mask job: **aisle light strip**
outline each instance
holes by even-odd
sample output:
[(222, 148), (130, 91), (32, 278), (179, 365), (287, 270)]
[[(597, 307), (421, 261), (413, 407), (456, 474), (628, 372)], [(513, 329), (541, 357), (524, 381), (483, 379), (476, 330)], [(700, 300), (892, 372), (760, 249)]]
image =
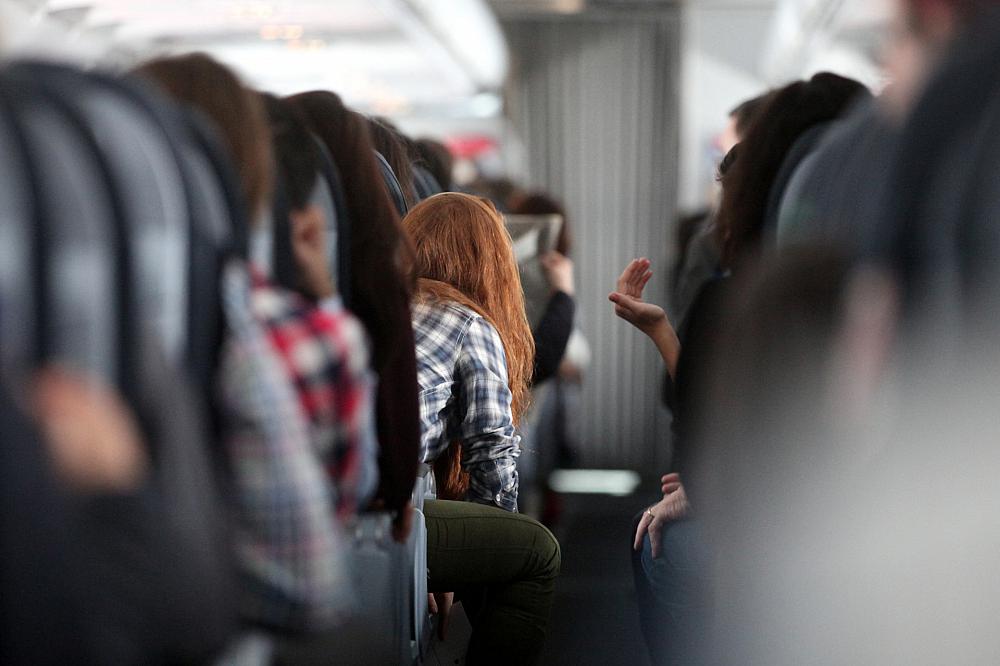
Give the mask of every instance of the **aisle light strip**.
[(579, 469), (567, 470), (561, 469), (553, 472), (549, 479), (549, 486), (555, 492), (565, 494), (599, 494), (622, 497), (631, 495), (636, 490), (640, 483), (640, 477), (636, 472), (629, 470)]

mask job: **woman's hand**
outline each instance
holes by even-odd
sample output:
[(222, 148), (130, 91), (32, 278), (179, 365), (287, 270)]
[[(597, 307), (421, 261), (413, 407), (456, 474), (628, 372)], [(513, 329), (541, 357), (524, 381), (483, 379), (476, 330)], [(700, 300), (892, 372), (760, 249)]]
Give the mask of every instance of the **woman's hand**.
[(615, 304), (615, 313), (651, 337), (658, 326), (669, 325), (665, 312), (661, 307), (643, 301), (643, 290), (653, 274), (650, 268), (650, 260), (644, 259), (635, 259), (628, 264), (619, 278), (616, 287), (616, 291), (609, 295), (609, 300)]
[(71, 488), (84, 493), (128, 492), (139, 486), (145, 478), (148, 462), (137, 422), (127, 405), (114, 390), (89, 377), (53, 366), (38, 371), (33, 383), (33, 401), (34, 415), (44, 436), (57, 474)]
[(571, 296), (574, 294), (573, 263), (569, 258), (555, 251), (551, 251), (540, 257), (539, 260), (551, 289), (555, 291), (561, 291)]
[(653, 338), (657, 329), (665, 325), (669, 326), (665, 312), (661, 307), (616, 292), (609, 295), (609, 300), (615, 304), (615, 314), (637, 328), (648, 336)]
[(392, 532), (393, 540), (401, 544), (406, 543), (412, 530), (414, 515), (414, 507), (412, 503), (407, 503), (407, 505), (400, 510), (394, 519), (392, 525)]
[(643, 301), (643, 290), (653, 274), (648, 259), (633, 259), (624, 270), (617, 282), (617, 290), (609, 295), (609, 300), (614, 304), (615, 314), (640, 330), (653, 341), (667, 366), (670, 375), (674, 376), (680, 351), (680, 344), (675, 332), (662, 308), (654, 304)]
[(661, 478), (661, 489), (664, 495), (662, 500), (646, 510), (638, 526), (633, 546), (637, 552), (642, 548), (643, 537), (648, 533), (651, 544), (653, 559), (659, 558), (661, 550), (661, 538), (663, 527), (670, 522), (680, 519), (687, 515), (689, 507), (684, 489), (678, 474), (668, 474)]

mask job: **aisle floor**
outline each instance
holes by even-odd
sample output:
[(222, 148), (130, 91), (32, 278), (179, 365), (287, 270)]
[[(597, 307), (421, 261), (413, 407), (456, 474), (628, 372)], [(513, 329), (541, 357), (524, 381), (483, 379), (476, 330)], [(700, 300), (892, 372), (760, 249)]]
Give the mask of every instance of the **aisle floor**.
[(563, 495), (564, 512), (554, 531), (562, 546), (562, 574), (558, 584), (551, 631), (542, 663), (558, 665), (650, 666), (640, 632), (628, 549), (631, 537), (629, 533), (632, 517), (651, 500), (640, 493), (629, 497), (612, 497), (600, 495)]

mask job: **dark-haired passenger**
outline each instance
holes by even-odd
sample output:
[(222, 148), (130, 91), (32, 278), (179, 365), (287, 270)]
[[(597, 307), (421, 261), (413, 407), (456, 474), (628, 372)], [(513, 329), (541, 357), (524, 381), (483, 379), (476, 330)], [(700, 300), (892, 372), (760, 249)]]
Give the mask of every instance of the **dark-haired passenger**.
[[(311, 336), (288, 337), (276, 341), (293, 368), (303, 398), (302, 405), (315, 429), (325, 434), (317, 439), (321, 446), (318, 452), (335, 484), (338, 515), (346, 519), (365, 509), (374, 493), (378, 479), (376, 460), (377, 448), (374, 419), (374, 376), (368, 365), (368, 340), (360, 321), (346, 310), (334, 285), (326, 237), (328, 225), (323, 209), (314, 199), (320, 179), (320, 153), (304, 117), (286, 100), (266, 95), (265, 104), (271, 127), (277, 179), (283, 190), (287, 208), (291, 249), (299, 277), (299, 292), (307, 301), (300, 304), (300, 321), (310, 327)], [(325, 359), (309, 365), (295, 359), (320, 351)]]
[[(715, 226), (718, 202), (714, 201), (707, 209), (678, 219), (675, 230), (677, 240), (675, 253), (676, 262), (671, 272), (669, 304), (670, 319), (679, 326), (683, 326), (690, 308), (703, 286), (717, 275), (719, 269), (720, 251)], [(724, 157), (744, 137), (766, 101), (770, 93), (764, 93), (739, 104), (730, 111), (726, 128), (716, 139)]]
[(351, 283), (341, 292), (347, 308), (362, 321), (372, 343), (372, 366), (378, 377), (376, 393), (376, 424), (379, 447), (378, 461), (380, 477), (374, 505), (394, 513), (394, 537), (405, 542), (412, 516), (411, 499), (419, 465), (420, 425), (415, 348), (410, 309), (410, 295), (413, 285), (413, 252), (379, 170), (368, 119), (345, 106), (337, 95), (331, 92), (315, 91), (293, 96), (287, 100), (304, 115), (311, 130), (328, 149), (339, 173), (343, 186), (350, 227), (348, 231), (349, 265), (346, 273)]
[(442, 192), (452, 191), (454, 187), (452, 173), (454, 166), (454, 158), (447, 146), (436, 140), (424, 137), (416, 140), (414, 144), (420, 163), (431, 175)]
[(698, 455), (691, 443), (705, 409), (704, 384), (712, 359), (716, 356), (720, 330), (726, 314), (724, 304), (734, 276), (747, 280), (758, 268), (770, 193), (787, 154), (799, 138), (810, 129), (836, 118), (867, 91), (859, 82), (823, 72), (806, 81), (795, 82), (772, 93), (748, 130), (747, 136), (729, 152), (720, 166), (722, 201), (717, 220), (723, 274), (706, 285), (698, 295), (679, 334), (660, 306), (642, 301), (643, 289), (652, 276), (648, 259), (633, 259), (619, 279), (616, 291), (610, 295), (616, 314), (646, 334), (658, 349), (667, 369), (664, 396), (673, 413), (674, 449), (671, 472), (661, 478), (663, 499), (637, 517), (633, 561), (644, 634), (655, 664), (692, 663), (703, 651), (704, 625), (709, 609), (707, 556), (698, 519), (690, 519), (689, 489), (696, 506), (699, 488), (688, 479), (693, 457)]

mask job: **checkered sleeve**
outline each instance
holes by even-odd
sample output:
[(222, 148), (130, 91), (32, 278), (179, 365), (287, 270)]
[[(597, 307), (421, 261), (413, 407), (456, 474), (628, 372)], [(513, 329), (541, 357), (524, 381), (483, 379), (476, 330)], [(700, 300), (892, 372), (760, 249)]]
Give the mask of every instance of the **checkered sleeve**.
[(333, 499), (321, 462), (313, 449), (308, 424), (293, 384), (263, 325), (253, 316), (249, 302), (250, 287), (246, 276), (238, 268), (228, 267), (223, 282), (223, 298), (229, 332), (220, 359), (219, 392), (223, 415), (224, 443), (233, 480), (236, 552), (243, 581), (241, 611), (247, 620), (294, 630), (315, 630), (329, 627), (350, 603), (350, 584), (343, 551), (343, 539), (335, 523)]
[(481, 317), (475, 317), (470, 322), (461, 346), (457, 364), (458, 392), (461, 415), (460, 434), (463, 445), (463, 466), (470, 475), (470, 485), (467, 498), (471, 501), (496, 506), (512, 512), (517, 512), (518, 476), (516, 469), (520, 438), (516, 433), (512, 413), (512, 396), (509, 386), (505, 353), (501, 339), (494, 327)]

